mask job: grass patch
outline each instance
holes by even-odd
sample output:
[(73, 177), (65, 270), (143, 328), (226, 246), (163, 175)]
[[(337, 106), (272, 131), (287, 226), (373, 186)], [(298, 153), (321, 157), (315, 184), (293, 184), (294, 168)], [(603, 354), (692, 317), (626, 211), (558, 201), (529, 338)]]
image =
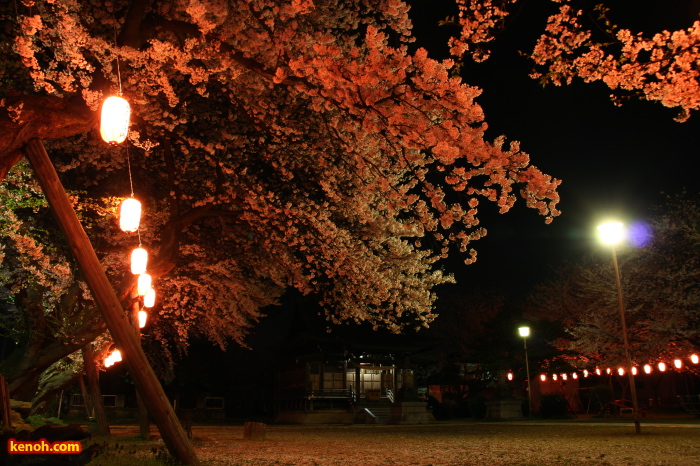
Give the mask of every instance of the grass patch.
[(86, 448), (94, 444), (98, 444), (103, 448), (102, 452), (89, 463), (92, 466), (174, 466), (179, 464), (167, 451), (162, 442), (149, 440), (142, 440), (139, 436), (131, 437), (122, 437), (118, 438), (103, 436), (94, 436), (84, 443)]

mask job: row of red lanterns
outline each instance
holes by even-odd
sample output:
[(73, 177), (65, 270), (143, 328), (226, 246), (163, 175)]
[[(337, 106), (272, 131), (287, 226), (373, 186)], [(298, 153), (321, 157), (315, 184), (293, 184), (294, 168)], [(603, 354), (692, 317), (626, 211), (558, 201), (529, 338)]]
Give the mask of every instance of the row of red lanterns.
[[(560, 380), (565, 381), (570, 377), (573, 379), (578, 379), (579, 375), (577, 371), (570, 374), (564, 373), (559, 374), (554, 373), (549, 376), (546, 374), (540, 374), (540, 380), (544, 382), (551, 378), (552, 381), (556, 381)], [(604, 374), (609, 375), (613, 373), (613, 369), (607, 367), (604, 371), (597, 367), (592, 373), (587, 370), (582, 370), (581, 373), (584, 378), (594, 375), (600, 376)], [(678, 370), (682, 369), (684, 364), (682, 360), (677, 358), (673, 362), (673, 367)], [(695, 365), (700, 364), (700, 356), (693, 354), (689, 356), (690, 362)], [(657, 370), (660, 372), (664, 372), (669, 368), (666, 363), (660, 361), (657, 365)], [(645, 374), (651, 374), (654, 370), (651, 364), (646, 364), (641, 368)], [(626, 371), (624, 367), (620, 367), (615, 370), (619, 376), (623, 376)], [(511, 372), (507, 372), (507, 380), (513, 380), (515, 375)], [(639, 372), (637, 367), (632, 367), (632, 373), (635, 377)]]

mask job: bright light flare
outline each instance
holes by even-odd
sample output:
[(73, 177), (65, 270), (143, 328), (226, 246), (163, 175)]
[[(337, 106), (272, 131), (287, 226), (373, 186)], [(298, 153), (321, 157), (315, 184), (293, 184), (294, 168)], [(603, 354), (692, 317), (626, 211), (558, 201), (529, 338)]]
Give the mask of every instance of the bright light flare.
[(602, 242), (606, 244), (616, 244), (620, 242), (624, 237), (624, 233), (623, 224), (619, 222), (610, 222), (598, 226), (599, 235)]

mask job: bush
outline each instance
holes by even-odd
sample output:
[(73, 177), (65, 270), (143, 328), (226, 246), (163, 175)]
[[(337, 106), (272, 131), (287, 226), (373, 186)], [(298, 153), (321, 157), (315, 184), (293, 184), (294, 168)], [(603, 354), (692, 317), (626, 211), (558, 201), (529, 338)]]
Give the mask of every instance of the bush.
[(66, 423), (55, 417), (46, 418), (40, 415), (31, 415), (26, 418), (26, 422), (33, 426), (40, 426), (44, 425), (61, 426), (66, 425)]
[(540, 417), (544, 419), (560, 419), (571, 418), (569, 411), (569, 404), (567, 399), (563, 395), (555, 394), (546, 394), (541, 396)]
[(477, 395), (470, 398), (468, 404), (469, 412), (472, 417), (476, 419), (485, 419), (487, 411), (486, 403), (487, 399), (482, 395)]

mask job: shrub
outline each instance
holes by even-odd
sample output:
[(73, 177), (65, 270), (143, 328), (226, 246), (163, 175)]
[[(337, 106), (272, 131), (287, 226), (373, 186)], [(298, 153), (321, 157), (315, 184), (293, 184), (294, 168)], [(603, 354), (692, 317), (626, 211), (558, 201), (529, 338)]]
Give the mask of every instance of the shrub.
[(46, 418), (42, 416), (37, 414), (38, 415), (31, 415), (26, 418), (26, 422), (33, 426), (49, 425), (58, 426), (66, 425), (66, 423), (55, 417)]
[(541, 396), (541, 404), (539, 414), (544, 419), (557, 419), (570, 418), (571, 416), (569, 412), (569, 404), (567, 399), (563, 395), (557, 394), (546, 394)]
[(487, 411), (486, 403), (487, 399), (482, 395), (477, 395), (470, 398), (468, 404), (469, 412), (472, 417), (476, 419), (485, 419)]

